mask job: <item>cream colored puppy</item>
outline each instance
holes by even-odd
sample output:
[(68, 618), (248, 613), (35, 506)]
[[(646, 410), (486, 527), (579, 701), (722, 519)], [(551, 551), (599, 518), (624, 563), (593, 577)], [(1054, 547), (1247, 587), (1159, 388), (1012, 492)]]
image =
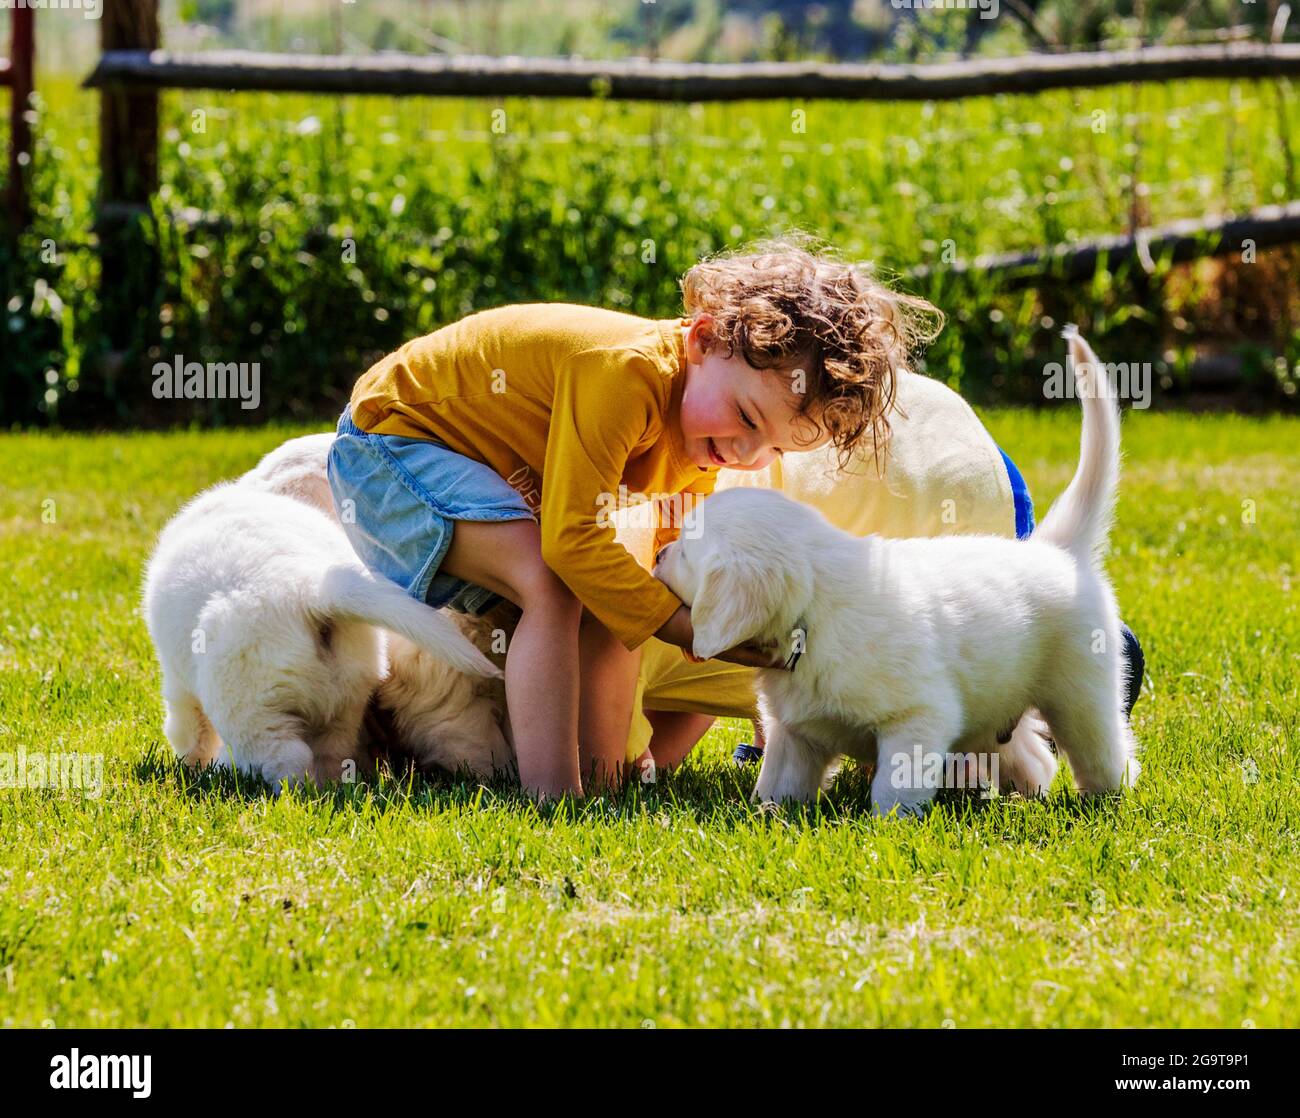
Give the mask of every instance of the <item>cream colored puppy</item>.
[(166, 736), (179, 756), (190, 764), (226, 763), (278, 785), (310, 777), (320, 782), (348, 777), (350, 764), (360, 764), (359, 733), (366, 706), (384, 671), (384, 648), (377, 625), (398, 633), (452, 668), (489, 678), (501, 674), (446, 617), (409, 597), (396, 584), (372, 574), (356, 558), (340, 526), (302, 501), (236, 482), (219, 484), (191, 501), (164, 527), (146, 571), (143, 612), (162, 667)]
[[(899, 370), (896, 380), (895, 404), (890, 416), (890, 437), (878, 463), (868, 449), (857, 453), (846, 471), (841, 469), (835, 447), (784, 455), (763, 471), (721, 470), (715, 491), (741, 487), (775, 489), (822, 512), (833, 525), (856, 536), (873, 535), (896, 539), (977, 534), (1015, 536), (1015, 520), (1010, 482), (999, 450), (969, 405), (946, 385), (922, 375)], [(1057, 758), (1046, 738), (1047, 728), (1035, 711), (1027, 711), (998, 750), (1000, 790), (1029, 796), (1047, 793), (1057, 770)], [(622, 509), (614, 516), (619, 539), (647, 569), (653, 567), (656, 518), (650, 505)], [(649, 681), (645, 695), (652, 704), (656, 696), (655, 679)], [(725, 713), (743, 718), (745, 711), (731, 708)]]
[[(400, 754), (411, 757), (421, 769), (437, 768), (452, 772), (465, 768), (480, 780), (513, 769), (514, 758), (508, 735), (504, 690), (501, 680), (458, 669), (400, 635), (379, 633), (386, 640), (387, 664), (375, 689), (375, 703), (391, 721), (397, 737), (386, 742)], [(326, 462), (333, 435), (327, 433), (291, 439), (272, 451), (240, 479), (243, 485), (296, 498), (338, 522), (326, 472)], [(492, 634), (483, 621), (442, 610), (442, 615), (482, 652), (489, 652)]]
[(760, 671), (758, 686), (767, 747), (754, 797), (762, 801), (807, 800), (816, 795), (838, 758), (848, 754), (874, 763), (873, 812), (917, 813), (936, 792), (928, 773), (945, 767), (948, 755), (995, 749), (1028, 710), (1036, 708), (1070, 761), (1079, 788), (1095, 793), (1133, 783), (1138, 774), (1136, 746), (1121, 706), (1123, 664), (1117, 607), (1100, 561), (1109, 530), (1119, 475), (1119, 417), (1094, 354), (1074, 331), (1067, 332), (1084, 402), (1081, 454), (1076, 476), (1028, 541), (979, 536), (906, 539), (858, 538), (831, 526), (817, 510), (768, 490), (738, 489), (714, 495), (698, 510), (700, 532), (683, 537), (660, 552), (654, 573), (692, 608), (696, 655), (707, 658), (747, 640), (769, 641), (787, 647), (806, 633), (806, 646), (794, 672)]

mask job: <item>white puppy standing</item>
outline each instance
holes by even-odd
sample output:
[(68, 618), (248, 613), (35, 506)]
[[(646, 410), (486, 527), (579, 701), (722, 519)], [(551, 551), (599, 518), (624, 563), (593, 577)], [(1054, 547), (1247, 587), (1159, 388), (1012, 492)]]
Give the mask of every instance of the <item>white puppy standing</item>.
[(873, 812), (918, 812), (934, 797), (934, 786), (920, 779), (896, 780), (915, 758), (991, 749), (1032, 707), (1040, 710), (1083, 791), (1100, 792), (1133, 783), (1138, 773), (1135, 743), (1121, 707), (1123, 669), (1117, 607), (1100, 562), (1113, 512), (1119, 469), (1119, 417), (1096, 356), (1072, 329), (1068, 338), (1083, 401), (1081, 456), (1077, 474), (1028, 541), (975, 536), (896, 540), (854, 537), (832, 526), (817, 511), (768, 490), (740, 489), (714, 494), (700, 508), (701, 534), (674, 542), (661, 553), (655, 572), (692, 610), (696, 656), (706, 657), (750, 639), (788, 647), (796, 632), (807, 632), (806, 648), (794, 672), (763, 671), (757, 684), (768, 746), (754, 797), (764, 801), (809, 800), (820, 790), (832, 765), (843, 754), (874, 762)]
[(501, 673), (441, 614), (409, 597), (396, 584), (372, 574), (359, 562), (338, 523), (302, 501), (238, 481), (215, 486), (186, 505), (164, 529), (146, 571), (143, 611), (162, 666), (166, 736), (179, 756), (190, 764), (227, 763), (276, 783), (312, 777), (318, 781), (340, 779), (347, 761), (360, 762), (359, 733), (366, 706), (385, 669), (383, 638), (376, 626), (394, 631), (448, 665), (480, 677), (497, 677)]

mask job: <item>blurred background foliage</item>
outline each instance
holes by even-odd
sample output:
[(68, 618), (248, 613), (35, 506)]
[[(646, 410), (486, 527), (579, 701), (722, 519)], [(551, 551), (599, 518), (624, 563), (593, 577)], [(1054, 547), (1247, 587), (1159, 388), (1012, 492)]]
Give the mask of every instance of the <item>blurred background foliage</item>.
[[(573, 300), (668, 317), (681, 309), (676, 279), (702, 255), (797, 226), (937, 302), (950, 321), (924, 368), (978, 399), (1042, 399), (1042, 363), (1059, 357), (1059, 326), (1077, 320), (1110, 361), (1152, 361), (1163, 397), (1185, 401), (1192, 365), (1229, 368), (1237, 405), (1293, 406), (1300, 355), (1296, 249), (1262, 250), (1254, 265), (1228, 258), (1099, 274), (1093, 282), (1013, 291), (986, 275), (953, 276), (942, 264), (1298, 198), (1292, 147), (1298, 104), (1287, 82), (1185, 82), (924, 104), (814, 102), (676, 106), (574, 101), (353, 98), (170, 92), (162, 97), (160, 192), (138, 230), (151, 294), (124, 325), (100, 306), (96, 227), (98, 95), (76, 87), (95, 59), (94, 23), (41, 12), (32, 193), (37, 214), (16, 242), (0, 237), (0, 423), (100, 426), (176, 423), (181, 405), (151, 397), (155, 361), (259, 362), (263, 404), (250, 414), (233, 401), (185, 401), (184, 419), (215, 423), (329, 416), (370, 362), (408, 339), (474, 310), (510, 301)], [(385, 49), (606, 56), (645, 54), (697, 59), (817, 58), (937, 59), (962, 54), (1266, 35), (1268, 3), (1003, 3), (995, 21), (971, 12), (898, 12), (885, 0), (800, 4), (776, 2), (417, 2), (343, 6), (311, 0), (171, 0), (164, 4), (164, 44), (180, 50), (230, 46), (306, 51)], [(907, 274), (923, 264), (938, 268), (922, 281)], [(129, 345), (107, 345), (126, 325)]]

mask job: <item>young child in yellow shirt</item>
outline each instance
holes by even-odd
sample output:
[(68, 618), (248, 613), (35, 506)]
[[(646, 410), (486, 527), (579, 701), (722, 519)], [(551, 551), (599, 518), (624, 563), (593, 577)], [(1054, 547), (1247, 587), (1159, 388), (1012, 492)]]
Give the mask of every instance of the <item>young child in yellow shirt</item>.
[[(655, 498), (674, 507), (656, 532), (656, 549), (676, 537), (692, 512), (680, 504), (708, 496), (719, 468), (761, 470), (782, 452), (833, 444), (843, 453), (885, 428), (895, 371), (903, 365), (928, 304), (893, 293), (862, 269), (786, 241), (701, 262), (683, 278), (685, 318), (652, 320), (604, 309), (564, 304), (506, 306), (476, 314), (406, 344), (359, 378), (329, 454), (328, 476), (339, 517), (362, 561), (432, 606), (482, 613), (504, 596), (522, 610), (506, 655), (506, 694), (522, 785), (542, 798), (615, 785), (622, 779), (641, 645), (652, 635), (687, 650), (693, 644), (689, 610), (617, 543), (609, 509), (622, 501)], [(738, 663), (771, 665), (771, 652), (743, 647), (721, 656)]]

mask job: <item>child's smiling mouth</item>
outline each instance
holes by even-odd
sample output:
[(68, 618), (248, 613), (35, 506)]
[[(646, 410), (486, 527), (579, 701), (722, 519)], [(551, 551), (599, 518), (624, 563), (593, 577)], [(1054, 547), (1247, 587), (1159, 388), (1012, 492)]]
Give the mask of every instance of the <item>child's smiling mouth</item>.
[(715, 465), (722, 466), (728, 465), (718, 451), (711, 436), (707, 440), (707, 450), (709, 458)]

